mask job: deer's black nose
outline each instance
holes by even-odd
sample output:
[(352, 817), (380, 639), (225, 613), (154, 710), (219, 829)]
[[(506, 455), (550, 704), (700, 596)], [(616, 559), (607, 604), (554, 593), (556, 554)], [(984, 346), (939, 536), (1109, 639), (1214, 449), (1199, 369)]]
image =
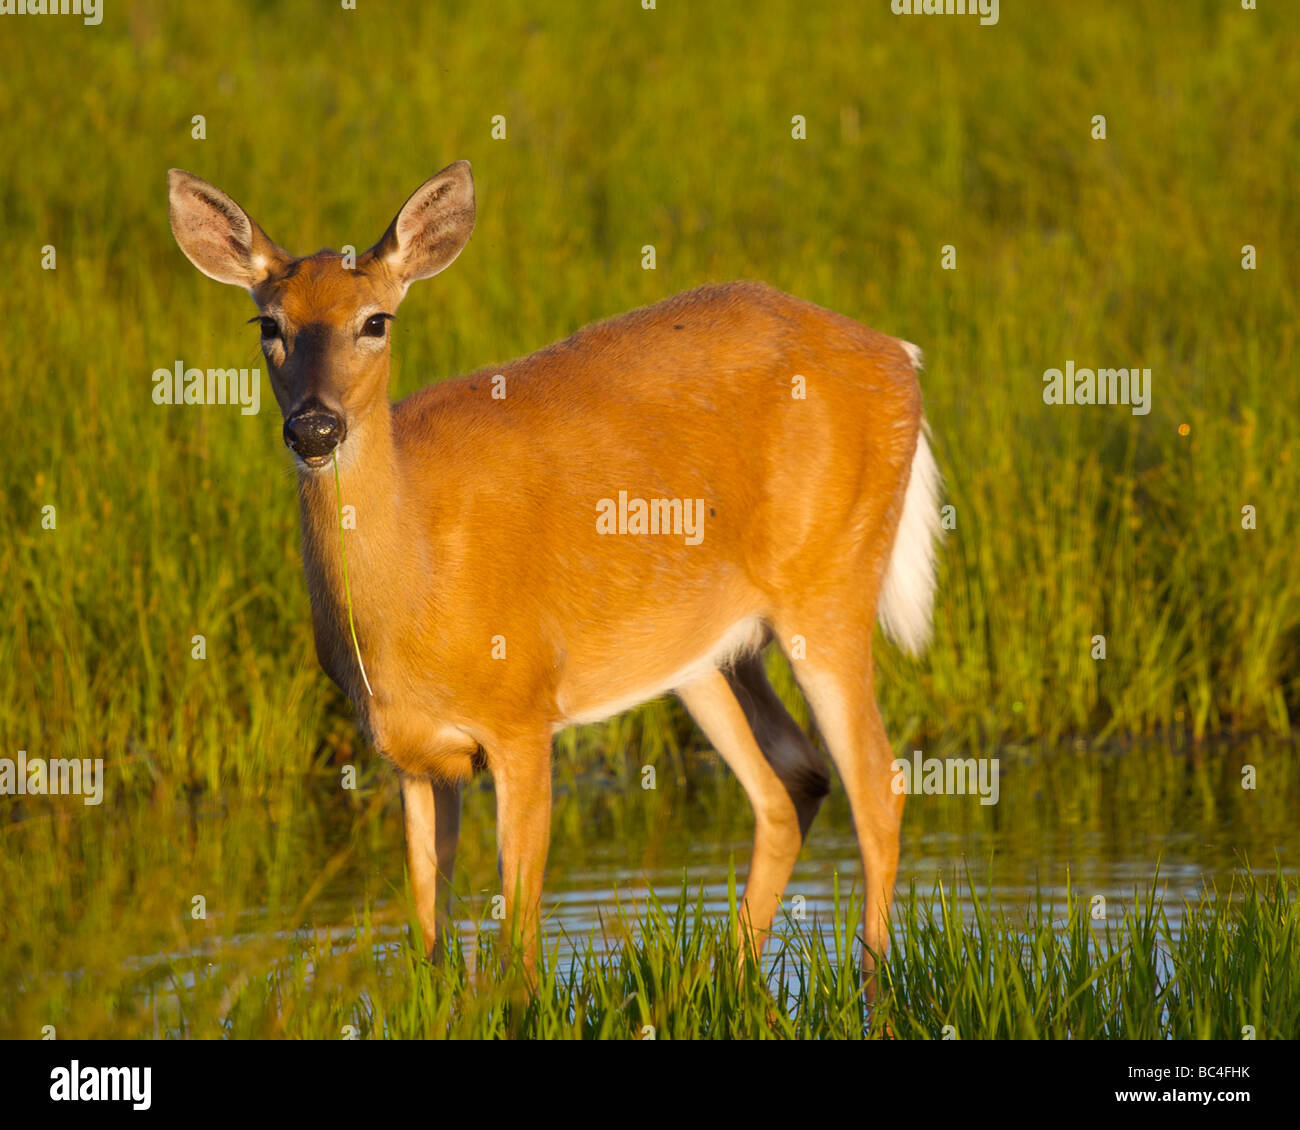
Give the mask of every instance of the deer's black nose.
[(320, 459), (330, 454), (343, 439), (345, 431), (343, 421), (334, 413), (320, 406), (313, 406), (303, 409), (286, 420), (283, 431), (285, 442), (296, 454), (305, 459)]

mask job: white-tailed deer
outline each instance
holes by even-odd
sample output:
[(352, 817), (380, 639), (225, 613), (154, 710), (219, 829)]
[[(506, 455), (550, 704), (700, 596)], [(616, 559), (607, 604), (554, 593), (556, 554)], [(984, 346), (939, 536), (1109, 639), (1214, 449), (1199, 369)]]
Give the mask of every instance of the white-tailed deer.
[[(891, 790), (892, 752), (873, 697), (873, 622), (916, 653), (930, 636), (940, 479), (923, 431), (917, 348), (761, 284), (705, 286), (593, 326), (526, 358), (431, 386), (396, 404), (389, 403), (389, 322), (411, 283), (448, 268), (469, 240), (476, 213), (470, 165), (462, 160), (436, 174), (407, 199), (383, 237), (350, 268), (331, 250), (296, 259), (272, 242), (231, 197), (185, 171), (170, 172), (170, 222), (179, 246), (204, 275), (247, 289), (259, 308), (262, 346), (297, 467), (305, 567), (320, 665), (349, 696), (374, 744), (400, 771), (410, 875), (426, 949), (431, 954), (445, 913), (458, 835), (461, 784), (482, 764), (494, 775), (503, 894), (532, 968), (550, 820), (552, 736), (568, 725), (603, 719), (667, 692), (676, 692), (747, 791), (757, 822), (743, 905), (758, 944), (768, 931), (804, 837), (829, 783), (825, 763), (767, 683), (759, 652), (773, 638), (786, 654), (848, 793), (865, 871), (864, 942), (878, 952), (886, 946), (904, 797)], [(334, 466), (343, 500), (357, 511), (345, 548), (357, 645), (348, 620)]]

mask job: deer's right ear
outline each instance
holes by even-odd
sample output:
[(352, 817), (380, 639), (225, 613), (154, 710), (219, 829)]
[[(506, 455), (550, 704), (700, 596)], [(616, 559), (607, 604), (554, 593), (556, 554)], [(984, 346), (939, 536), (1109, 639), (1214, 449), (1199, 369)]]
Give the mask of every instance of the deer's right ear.
[(218, 281), (252, 290), (259, 285), (276, 269), (293, 261), (289, 254), (274, 244), (234, 200), (211, 184), (181, 169), (170, 169), (169, 174), (169, 219), (174, 236), (182, 251), (201, 272)]

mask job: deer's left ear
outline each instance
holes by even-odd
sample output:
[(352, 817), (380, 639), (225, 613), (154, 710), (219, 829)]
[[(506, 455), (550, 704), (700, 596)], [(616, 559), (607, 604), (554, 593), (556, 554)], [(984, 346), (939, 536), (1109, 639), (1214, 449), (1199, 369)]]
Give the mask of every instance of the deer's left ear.
[(219, 281), (253, 290), (273, 272), (291, 262), (293, 257), (276, 245), (232, 198), (206, 181), (180, 169), (171, 169), (169, 173), (169, 220), (177, 243), (193, 264), (204, 274)]
[(383, 262), (404, 290), (410, 283), (439, 274), (454, 261), (469, 240), (474, 226), (476, 211), (473, 180), (469, 161), (461, 160), (448, 166), (423, 184), (404, 204), (382, 238), (368, 253), (369, 257)]

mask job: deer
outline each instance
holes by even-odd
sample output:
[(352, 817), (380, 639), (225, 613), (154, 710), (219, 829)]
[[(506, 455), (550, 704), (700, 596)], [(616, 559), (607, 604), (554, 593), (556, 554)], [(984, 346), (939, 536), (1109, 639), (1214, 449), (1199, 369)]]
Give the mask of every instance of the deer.
[[(919, 656), (931, 639), (942, 484), (922, 412), (919, 348), (759, 282), (708, 284), (598, 323), (523, 358), (434, 383), (395, 404), (389, 400), (391, 325), (410, 285), (445, 271), (467, 246), (478, 213), (471, 165), (462, 159), (437, 172), (406, 200), (377, 244), (349, 261), (332, 249), (297, 258), (276, 245), (230, 195), (184, 170), (169, 171), (169, 224), (180, 249), (203, 275), (248, 291), (297, 482), (304, 568), (319, 666), (353, 703), (362, 732), (399, 775), (411, 897), (426, 957), (437, 961), (448, 926), (463, 786), (484, 768), (493, 780), (505, 921), (529, 976), (535, 975), (552, 806), (551, 747), (557, 733), (674, 693), (745, 790), (756, 821), (740, 916), (749, 954), (759, 954), (830, 779), (826, 759), (771, 686), (762, 655), (773, 642), (782, 650), (848, 797), (864, 874), (862, 977), (873, 1001), (876, 963), (886, 953), (905, 795), (893, 787), (892, 749), (875, 699), (873, 653), (875, 621), (899, 648)], [(682, 534), (680, 506), (693, 508), (696, 537)], [(342, 531), (341, 503), (355, 507), (355, 527)]]

